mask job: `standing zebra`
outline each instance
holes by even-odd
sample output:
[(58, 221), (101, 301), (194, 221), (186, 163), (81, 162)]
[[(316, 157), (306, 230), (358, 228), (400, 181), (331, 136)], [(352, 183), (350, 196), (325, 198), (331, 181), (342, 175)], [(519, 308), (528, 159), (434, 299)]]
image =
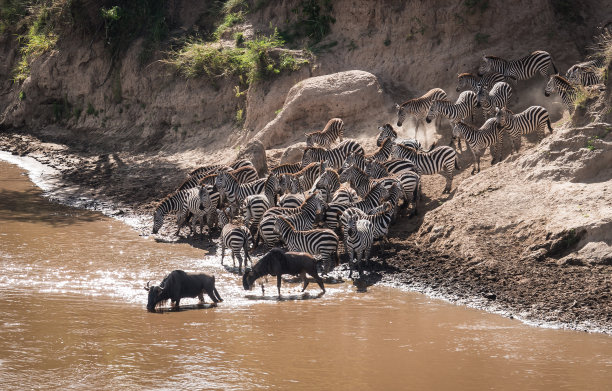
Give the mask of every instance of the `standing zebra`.
[(550, 53), (543, 51), (537, 51), (517, 60), (507, 60), (494, 56), (483, 56), (478, 72), (479, 76), (492, 72), (499, 73), (507, 77), (511, 77), (517, 80), (526, 80), (531, 78), (538, 72), (546, 78), (550, 75), (559, 73), (553, 62)]
[(412, 161), (405, 159), (393, 159), (382, 163), (371, 160), (366, 161), (366, 167), (364, 171), (373, 178), (381, 178), (392, 175), (400, 175), (406, 172), (419, 172), (419, 168)]
[(330, 148), (333, 142), (337, 139), (342, 142), (343, 138), (343, 123), (342, 119), (338, 118), (331, 118), (328, 122), (323, 130), (310, 133), (305, 133), (306, 139), (306, 143), (307, 147), (313, 147), (316, 143), (321, 147), (326, 148)]
[(232, 207), (233, 214), (241, 206), (247, 196), (261, 193), (266, 185), (267, 179), (262, 179), (246, 184), (239, 184), (234, 176), (227, 172), (220, 172), (216, 178), (215, 185), (224, 196), (225, 196)]
[(235, 177), (239, 184), (243, 184), (252, 182), (258, 179), (258, 174), (256, 170), (253, 166), (244, 166), (234, 170), (227, 166), (222, 166), (211, 171), (199, 170), (201, 171), (196, 171), (191, 175), (179, 186), (177, 190), (184, 190), (204, 184), (209, 184), (208, 181), (202, 182), (205, 177), (210, 179), (220, 172), (229, 172)]
[(322, 148), (310, 147), (305, 149), (302, 159), (302, 167), (306, 167), (309, 163), (323, 161), (328, 163), (331, 168), (339, 169), (348, 155), (352, 152), (356, 152), (364, 155), (364, 150), (362, 146), (353, 140), (346, 140), (334, 148), (329, 150), (326, 150)]
[[(167, 213), (172, 212), (176, 212), (180, 211), (182, 207), (185, 203), (189, 197), (191, 193), (188, 191), (184, 190), (182, 191), (176, 191), (168, 195), (163, 199), (159, 202), (154, 212), (153, 219), (153, 224), (152, 233), (157, 234), (159, 230), (162, 226), (164, 222), (164, 218)], [(176, 234), (178, 236), (178, 230)]]
[(244, 224), (248, 227), (252, 234), (255, 234), (258, 226), (265, 211), (271, 207), (270, 203), (268, 199), (265, 195), (259, 194), (247, 196), (243, 203), (244, 217)]
[(370, 213), (365, 213), (361, 209), (354, 207), (346, 208), (341, 214), (339, 223), (342, 229), (343, 237), (346, 238), (346, 229), (348, 224), (348, 220), (352, 217), (356, 217), (359, 219), (364, 219), (370, 221), (373, 226), (373, 240), (385, 240), (392, 220), (393, 210), (393, 205), (387, 201), (378, 207)]
[(477, 108), (482, 106), (485, 119), (494, 114), (496, 108), (505, 108), (512, 94), (512, 90), (509, 84), (505, 82), (498, 82), (489, 90), (479, 83), (477, 93)]
[(301, 162), (296, 162), (298, 163), (292, 163), (282, 164), (270, 170), (271, 173), (274, 174), (278, 175), (283, 174), (292, 174), (296, 173), (302, 169)]
[(599, 84), (603, 83), (601, 73), (599, 70), (588, 67), (578, 67), (574, 66), (567, 71), (566, 76), (568, 81), (573, 84), (585, 86), (590, 86)]
[(235, 259), (237, 256), (239, 263), (239, 272), (242, 273), (242, 263), (241, 250), (244, 250), (245, 256), (245, 270), (250, 259), (249, 252), (249, 241), (252, 241), (251, 233), (247, 227), (237, 225), (230, 223), (228, 216), (223, 210), (216, 209), (219, 223), (222, 229), (221, 236), (221, 264), (222, 266), (226, 248), (231, 248), (233, 267), (235, 267)]
[(368, 194), (361, 201), (351, 204), (344, 202), (333, 202), (328, 205), (324, 215), (324, 221), (327, 227), (334, 230), (338, 228), (339, 224), (339, 218), (343, 211), (344, 211), (350, 207), (354, 207), (359, 209), (368, 214), (373, 209), (379, 206), (382, 200), (387, 198), (389, 195), (389, 191), (384, 186), (383, 182), (377, 182), (372, 188)]
[(427, 123), (431, 122), (433, 118), (442, 115), (444, 116), (453, 122), (459, 121), (471, 116), (473, 120), (473, 114), (474, 110), (477, 105), (477, 99), (476, 94), (472, 91), (464, 91), (459, 96), (457, 100), (454, 104), (452, 102), (445, 100), (437, 100), (433, 101), (425, 118)]
[(507, 109), (496, 109), (496, 119), (498, 124), (510, 135), (512, 143), (512, 152), (515, 148), (515, 142), (517, 153), (521, 145), (521, 135), (537, 132), (540, 141), (545, 135), (546, 127), (552, 133), (552, 128), (548, 112), (544, 107), (538, 106), (531, 106), (522, 112), (517, 114)]
[(462, 122), (455, 124), (453, 131), (453, 137), (463, 137), (471, 149), (474, 159), (472, 175), (476, 172), (476, 166), (478, 166), (477, 172), (480, 172), (480, 159), (488, 147), (492, 147), (492, 165), (497, 161), (501, 161), (501, 153), (503, 142), (503, 130), (497, 126), (497, 121), (495, 117), (487, 120), (480, 129), (478, 129)]
[(392, 155), (401, 158), (408, 159), (414, 163), (421, 174), (428, 175), (432, 175), (444, 171), (446, 175), (446, 185), (443, 193), (450, 193), (452, 182), (454, 169), (459, 167), (455, 150), (447, 146), (441, 146), (436, 148), (431, 151), (427, 152), (418, 151), (413, 148), (396, 145)]
[(487, 89), (491, 89), (495, 83), (500, 82), (504, 82), (508, 79), (516, 80), (512, 77), (505, 77), (501, 74), (497, 73), (488, 73), (480, 78), (472, 73), (462, 73), (457, 75), (458, 81), (456, 91), (459, 92), (464, 89), (468, 88), (467, 89), (477, 93), (478, 88), (478, 84), (480, 84)]
[(439, 88), (433, 88), (426, 93), (421, 97), (408, 100), (401, 105), (395, 104), (395, 108), (398, 110), (397, 117), (398, 115), (397, 126), (400, 127), (409, 113), (416, 118), (415, 139), (418, 130), (419, 122), (425, 118), (433, 101), (438, 100), (443, 100), (447, 99), (447, 95), (445, 91)]
[(352, 266), (354, 258), (357, 257), (357, 266), (360, 279), (362, 275), (362, 259), (367, 265), (374, 239), (374, 229), (373, 225), (370, 221), (363, 219), (358, 220), (356, 216), (351, 216), (348, 221), (347, 227), (345, 231), (345, 246), (349, 256), (349, 278), (352, 278)]
[(324, 265), (328, 266), (324, 268), (326, 272), (333, 270), (333, 260), (336, 266), (339, 262), (338, 253), (339, 238), (331, 229), (316, 229), (304, 231), (297, 231), (288, 220), (281, 216), (279, 216), (275, 224), (274, 229), (286, 245), (289, 251), (305, 252), (314, 255), (319, 255)]
[(377, 138), (377, 146), (381, 146), (386, 139), (391, 139), (392, 143), (399, 144), (406, 146), (410, 146), (416, 149), (422, 149), (422, 145), (418, 140), (414, 139), (398, 139), (398, 133), (393, 129), (392, 125), (388, 123), (384, 125), (377, 128), (380, 132)]
[(326, 195), (326, 202), (330, 202), (334, 194), (340, 187), (340, 181), (339, 176), (337, 172), (331, 168), (327, 168), (323, 174), (321, 174), (316, 186), (319, 189), (325, 189)]
[(546, 87), (545, 92), (545, 96), (550, 96), (550, 94), (556, 91), (571, 114), (573, 113), (574, 109), (574, 103), (576, 99), (577, 94), (577, 90), (568, 80), (563, 77), (559, 75), (551, 75)]

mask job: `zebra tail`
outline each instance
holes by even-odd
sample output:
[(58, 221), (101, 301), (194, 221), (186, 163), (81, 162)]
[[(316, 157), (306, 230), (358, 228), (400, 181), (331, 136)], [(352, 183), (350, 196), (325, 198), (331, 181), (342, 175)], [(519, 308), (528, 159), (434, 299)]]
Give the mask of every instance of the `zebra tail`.
[(553, 70), (555, 74), (559, 74), (559, 72), (557, 68), (552, 60), (552, 57), (551, 59), (551, 64), (553, 68)]
[(547, 120), (547, 125), (550, 133), (554, 132), (553, 131), (553, 128), (552, 128), (550, 119), (548, 117)]
[(431, 152), (436, 146), (437, 145), (437, 141), (434, 141), (429, 148), (430, 149), (426, 152)]
[(338, 256), (338, 251), (336, 251), (334, 252), (335, 266), (339, 266), (340, 262), (339, 255)]
[(460, 167), (458, 162), (458, 158), (459, 157), (455, 156), (455, 169), (460, 169)]

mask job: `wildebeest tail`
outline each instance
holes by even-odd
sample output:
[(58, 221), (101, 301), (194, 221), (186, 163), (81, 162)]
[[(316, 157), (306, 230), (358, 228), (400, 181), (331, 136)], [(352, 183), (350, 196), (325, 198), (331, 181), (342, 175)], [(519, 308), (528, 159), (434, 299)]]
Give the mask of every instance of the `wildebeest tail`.
[(223, 300), (220, 296), (216, 288), (217, 287), (213, 288), (213, 292), (215, 297), (216, 297), (217, 301), (222, 302), (223, 302)]

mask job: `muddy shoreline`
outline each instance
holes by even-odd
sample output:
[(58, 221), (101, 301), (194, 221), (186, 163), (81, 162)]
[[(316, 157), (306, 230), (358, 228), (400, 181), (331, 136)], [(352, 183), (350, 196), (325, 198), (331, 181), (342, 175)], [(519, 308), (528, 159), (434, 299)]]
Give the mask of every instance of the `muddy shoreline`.
[[(423, 222), (425, 208), (417, 222), (402, 222), (391, 231), (389, 244), (376, 249), (370, 267), (371, 272), (365, 279), (367, 284), (382, 283), (420, 292), (452, 302), (516, 318), (533, 325), (612, 334), (612, 278), (609, 272), (609, 265), (559, 265), (552, 260), (518, 259), (491, 251), (493, 260), (464, 259), (455, 255), (451, 249), (440, 250), (416, 237), (416, 227)], [(183, 180), (187, 172), (169, 156), (160, 159), (156, 152), (135, 155), (127, 152), (108, 153), (95, 147), (77, 148), (42, 140), (28, 134), (0, 132), (0, 150), (19, 156), (28, 156), (52, 169), (55, 177), (46, 194), (55, 200), (74, 206), (100, 211), (106, 215), (124, 220), (143, 235), (150, 235), (150, 214), (155, 203)], [(199, 248), (207, 248), (204, 241), (187, 239), (187, 242)], [(162, 234), (167, 235), (173, 231), (173, 227), (166, 223)]]

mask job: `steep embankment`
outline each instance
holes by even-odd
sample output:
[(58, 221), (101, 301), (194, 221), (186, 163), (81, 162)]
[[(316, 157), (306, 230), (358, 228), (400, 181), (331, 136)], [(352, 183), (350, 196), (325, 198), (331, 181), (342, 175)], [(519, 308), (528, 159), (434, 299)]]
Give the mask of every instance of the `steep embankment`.
[[(109, 198), (120, 205), (149, 214), (154, 203), (178, 185), (190, 169), (211, 162), (227, 162), (239, 156), (250, 157), (263, 172), (266, 165), (299, 160), (304, 132), (321, 128), (330, 117), (343, 117), (348, 137), (356, 137), (371, 152), (377, 125), (396, 120), (391, 104), (419, 94), (433, 87), (444, 87), (454, 98), (456, 73), (474, 70), (483, 53), (515, 58), (541, 48), (550, 52), (561, 72), (583, 57), (597, 27), (610, 21), (612, 5), (589, 1), (577, 2), (572, 10), (553, 7), (550, 2), (435, 2), (411, 4), (388, 1), (333, 1), (334, 25), (317, 46), (315, 56), (296, 70), (257, 80), (246, 91), (237, 76), (187, 78), (164, 61), (172, 45), (206, 24), (208, 2), (173, 1), (167, 10), (171, 22), (169, 36), (144, 66), (140, 57), (147, 40), (138, 38), (115, 60), (105, 44), (104, 29), (65, 28), (53, 49), (32, 60), (29, 76), (20, 84), (11, 83), (10, 76), (20, 57), (17, 40), (6, 34), (0, 38), (0, 51), (6, 60), (1, 64), (0, 123), (5, 132), (0, 135), (0, 148), (31, 155), (61, 170), (65, 183), (79, 185), (81, 193), (94, 198)], [(573, 118), (580, 126), (555, 124), (555, 131), (540, 144), (523, 143), (523, 151), (490, 168), (487, 156), (478, 175), (470, 176), (471, 153), (463, 151), (459, 157), (463, 170), (456, 175), (453, 194), (441, 196), (443, 180), (437, 176), (423, 178), (424, 199), (419, 217), (400, 220), (392, 230), (392, 247), (382, 249), (376, 268), (396, 275), (400, 281), (474, 303), (479, 300), (489, 307), (539, 321), (561, 321), (579, 328), (612, 330), (610, 265), (612, 257), (610, 193), (612, 146), (610, 139), (610, 94), (597, 109), (602, 113), (597, 123)], [(272, 27), (284, 28), (303, 1), (284, 1), (255, 9), (225, 35), (218, 45), (232, 45), (232, 33), (241, 32), (247, 37), (272, 34)], [(538, 76), (532, 82), (518, 82), (512, 108), (519, 111), (533, 103), (547, 107), (555, 121), (561, 117), (560, 104), (542, 94), (545, 81)], [(418, 136), (426, 145), (448, 142), (449, 129), (430, 127)], [(413, 137), (413, 127), (406, 124), (399, 134)], [(88, 17), (96, 21), (98, 4)]]

